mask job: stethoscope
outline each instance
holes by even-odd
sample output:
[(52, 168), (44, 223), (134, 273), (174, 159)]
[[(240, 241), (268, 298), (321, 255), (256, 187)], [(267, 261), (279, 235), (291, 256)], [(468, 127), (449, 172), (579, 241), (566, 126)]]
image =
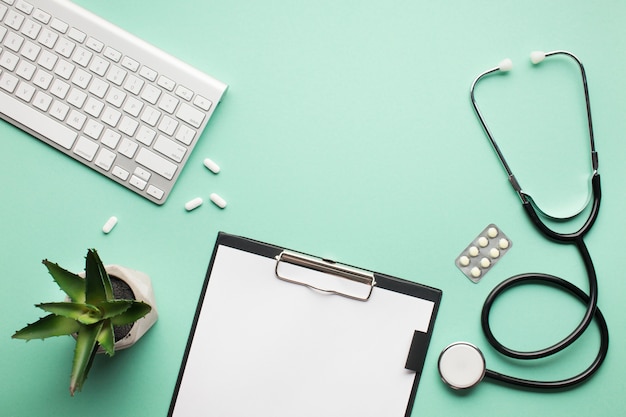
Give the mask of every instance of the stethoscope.
[[(589, 295), (568, 281), (555, 276), (541, 273), (527, 273), (510, 277), (495, 287), (485, 300), (481, 316), (482, 329), (489, 343), (500, 353), (511, 358), (525, 360), (539, 359), (558, 353), (572, 344), (583, 334), (591, 323), (595, 319), (600, 331), (600, 345), (598, 353), (591, 365), (584, 371), (570, 378), (552, 381), (539, 381), (524, 379), (506, 375), (487, 369), (484, 356), (478, 348), (470, 343), (462, 342), (453, 343), (444, 349), (439, 358), (438, 364), (441, 377), (444, 382), (454, 389), (464, 389), (473, 387), (486, 377), (501, 382), (521, 388), (545, 390), (563, 389), (576, 386), (586, 381), (599, 369), (607, 354), (609, 339), (607, 324), (597, 305), (598, 293), (597, 279), (593, 263), (583, 239), (594, 223), (598, 215), (601, 197), (600, 178), (598, 171), (598, 157), (595, 148), (586, 75), (581, 61), (572, 53), (565, 51), (554, 51), (549, 53), (533, 52), (530, 57), (533, 64), (538, 64), (547, 57), (557, 55), (564, 55), (572, 59), (578, 64), (582, 77), (587, 114), (592, 166), (591, 189), (592, 196), (588, 201), (586, 207), (591, 202), (589, 216), (580, 229), (573, 233), (558, 233), (549, 228), (540, 218), (539, 214), (557, 220), (568, 220), (586, 209), (568, 217), (558, 217), (550, 216), (539, 208), (531, 196), (523, 191), (492, 135), (476, 103), (474, 92), (476, 84), (487, 75), (511, 70), (512, 64), (509, 59), (505, 59), (496, 67), (480, 74), (473, 82), (470, 91), (471, 102), (489, 140), (504, 168), (511, 184), (521, 200), (523, 208), (537, 229), (547, 238), (560, 244), (573, 244), (578, 250), (586, 268), (589, 284)], [(535, 351), (519, 351), (508, 348), (497, 340), (490, 328), (489, 317), (493, 303), (501, 294), (513, 287), (527, 284), (538, 284), (554, 286), (569, 293), (586, 305), (586, 311), (581, 322), (569, 335), (559, 342), (547, 348)]]

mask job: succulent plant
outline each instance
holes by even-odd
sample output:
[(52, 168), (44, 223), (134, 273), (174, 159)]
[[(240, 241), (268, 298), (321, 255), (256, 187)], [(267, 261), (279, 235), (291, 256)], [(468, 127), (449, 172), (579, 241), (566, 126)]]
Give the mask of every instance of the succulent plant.
[(115, 346), (114, 327), (133, 323), (150, 312), (151, 306), (143, 302), (125, 299), (115, 299), (110, 278), (95, 249), (89, 249), (86, 257), (85, 278), (61, 268), (58, 264), (43, 260), (44, 264), (55, 281), (68, 296), (70, 301), (37, 304), (36, 306), (50, 314), (16, 332), (12, 337), (25, 340), (42, 339), (54, 336), (71, 335), (75, 338), (76, 342), (70, 381), (70, 393), (72, 397), (76, 391), (80, 391), (86, 379), (99, 346), (110, 356), (114, 355)]

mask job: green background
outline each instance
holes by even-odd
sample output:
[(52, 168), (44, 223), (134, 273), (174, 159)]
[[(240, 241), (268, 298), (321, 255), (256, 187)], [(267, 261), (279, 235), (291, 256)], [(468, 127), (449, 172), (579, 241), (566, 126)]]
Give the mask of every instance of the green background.
[[(217, 231), (238, 234), (441, 288), (444, 295), (416, 399), (413, 416), (625, 415), (626, 347), (624, 220), (626, 61), (626, 2), (619, 0), (580, 1), (346, 0), (291, 1), (142, 0), (76, 0), (81, 5), (227, 83), (230, 87), (166, 204), (160, 208), (91, 171), (6, 123), (0, 123), (2, 194), (0, 308), (0, 402), (4, 416), (106, 416), (165, 416)], [(487, 345), (478, 320), (485, 296), (499, 282), (512, 274), (537, 271), (560, 275), (587, 290), (584, 268), (575, 249), (546, 241), (529, 223), (471, 108), (468, 89), (475, 76), (509, 56), (515, 62), (512, 73), (483, 80), (476, 93), (481, 107), (523, 187), (553, 214), (573, 210), (586, 200), (590, 170), (584, 108), (577, 67), (566, 59), (554, 58), (533, 69), (527, 54), (534, 50), (568, 49), (579, 56), (587, 69), (604, 197), (599, 219), (586, 240), (599, 275), (599, 303), (611, 330), (611, 346), (605, 365), (591, 381), (575, 390), (549, 394), (524, 392), (486, 382), (467, 394), (454, 393), (441, 383), (435, 366), (440, 350), (453, 341), (466, 340), (483, 348), (489, 368), (523, 377), (557, 379), (582, 371), (593, 358), (599, 343), (595, 325), (573, 346), (555, 357), (528, 364), (504, 359)], [(13, 332), (40, 316), (33, 304), (62, 297), (40, 262), (45, 257), (78, 272), (88, 247), (97, 247), (103, 260), (143, 271), (152, 277), (161, 318), (137, 345), (112, 357), (98, 357), (83, 391), (72, 399), (68, 391), (73, 342), (70, 338), (26, 342), (9, 339)], [(507, 294), (494, 307), (492, 325), (501, 341), (519, 349), (542, 348), (568, 334), (582, 316), (583, 306), (553, 288), (526, 287)], [(494, 222), (513, 240), (513, 248), (479, 284), (473, 284), (455, 267), (454, 259), (487, 224)], [(206, 156), (221, 164), (222, 172), (216, 176), (201, 165)], [(102, 224), (114, 214), (120, 222), (109, 236), (101, 233)], [(199, 195), (206, 203), (189, 214), (182, 205)], [(212, 191), (229, 201), (222, 211), (207, 200)], [(557, 227), (575, 229), (580, 220)]]

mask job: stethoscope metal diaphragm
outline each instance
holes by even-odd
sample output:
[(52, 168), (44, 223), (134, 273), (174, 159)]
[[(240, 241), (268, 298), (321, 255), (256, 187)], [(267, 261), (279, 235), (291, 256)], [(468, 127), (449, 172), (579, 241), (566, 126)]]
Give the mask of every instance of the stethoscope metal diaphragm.
[(454, 389), (459, 390), (471, 388), (481, 382), (485, 374), (486, 368), (486, 364), (485, 359), (481, 351), (475, 346), (466, 342), (457, 342), (450, 345), (443, 350), (439, 357), (438, 364), (439, 372), (442, 380), (449, 386)]

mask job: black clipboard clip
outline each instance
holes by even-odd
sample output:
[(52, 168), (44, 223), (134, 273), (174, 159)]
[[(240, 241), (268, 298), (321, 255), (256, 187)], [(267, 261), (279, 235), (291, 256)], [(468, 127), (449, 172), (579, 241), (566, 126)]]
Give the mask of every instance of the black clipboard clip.
[[(275, 274), (278, 279), (288, 282), (304, 286), (323, 293), (338, 295), (352, 299), (362, 301), (367, 301), (371, 296), (373, 289), (376, 284), (375, 278), (373, 273), (337, 263), (329, 260), (317, 258), (307, 255), (284, 250), (276, 258)], [(286, 271), (291, 273), (291, 278), (280, 272), (281, 264), (289, 264), (323, 273), (316, 276), (309, 276), (299, 279), (294, 276), (295, 270)], [(345, 279), (340, 281), (331, 277)]]

